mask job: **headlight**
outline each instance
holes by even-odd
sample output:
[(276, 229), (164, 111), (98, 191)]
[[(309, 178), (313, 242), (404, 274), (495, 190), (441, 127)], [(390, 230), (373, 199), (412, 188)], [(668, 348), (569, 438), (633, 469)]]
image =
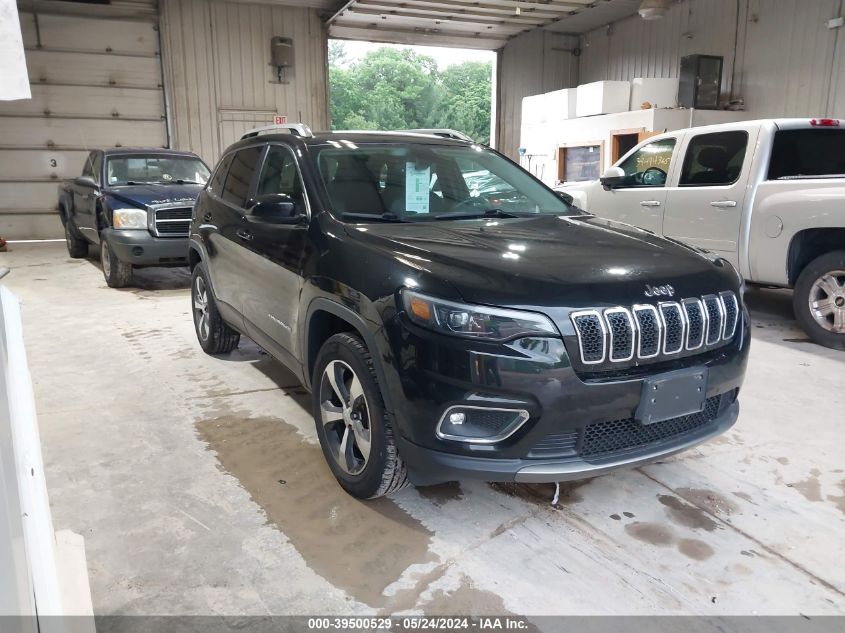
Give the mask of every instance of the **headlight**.
[(123, 208), (113, 210), (113, 225), (115, 229), (147, 229), (147, 222), (148, 216), (145, 210), (134, 208)]
[(559, 336), (558, 330), (550, 319), (543, 315), (529, 312), (456, 303), (426, 296), (403, 288), (401, 295), (405, 311), (414, 323), (443, 333), (465, 337), (496, 341), (501, 341), (526, 336)]

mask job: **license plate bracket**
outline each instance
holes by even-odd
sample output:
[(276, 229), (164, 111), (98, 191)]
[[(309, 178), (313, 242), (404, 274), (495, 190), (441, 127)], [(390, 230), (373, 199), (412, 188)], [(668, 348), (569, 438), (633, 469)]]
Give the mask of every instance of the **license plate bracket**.
[(703, 366), (664, 373), (644, 380), (640, 403), (635, 414), (635, 419), (643, 425), (650, 425), (670, 419), (702, 412), (705, 406), (708, 378), (708, 368)]

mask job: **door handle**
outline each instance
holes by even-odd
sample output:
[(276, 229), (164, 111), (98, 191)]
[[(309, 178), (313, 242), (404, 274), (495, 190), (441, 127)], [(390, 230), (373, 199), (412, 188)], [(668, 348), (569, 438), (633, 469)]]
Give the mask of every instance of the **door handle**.
[(656, 200), (651, 200), (649, 201), (642, 201), (640, 202), (640, 206), (647, 207), (659, 207), (661, 206), (661, 202)]
[(737, 202), (732, 200), (725, 200), (723, 201), (715, 201), (711, 202), (711, 206), (717, 208), (733, 208), (737, 206)]
[(245, 241), (250, 241), (254, 239), (254, 237), (251, 232), (241, 229), (236, 232), (236, 234), (239, 238)]

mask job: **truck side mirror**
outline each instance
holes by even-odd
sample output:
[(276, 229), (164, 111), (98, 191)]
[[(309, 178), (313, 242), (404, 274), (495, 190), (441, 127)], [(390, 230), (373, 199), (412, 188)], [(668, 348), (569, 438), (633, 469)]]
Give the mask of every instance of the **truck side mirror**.
[(624, 171), (621, 167), (612, 166), (606, 170), (600, 180), (601, 183), (605, 190), (609, 190), (622, 184), (626, 176)]
[(93, 178), (89, 176), (80, 176), (75, 178), (74, 182), (78, 185), (83, 187), (92, 188), (96, 188), (97, 185)]

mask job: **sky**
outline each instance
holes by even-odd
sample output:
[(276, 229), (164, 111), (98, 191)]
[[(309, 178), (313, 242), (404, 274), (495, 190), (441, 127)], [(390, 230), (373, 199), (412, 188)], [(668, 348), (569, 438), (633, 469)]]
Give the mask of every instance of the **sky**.
[(343, 40), (349, 61), (356, 61), (364, 56), (367, 52), (383, 47), (410, 49), (422, 54), (432, 57), (436, 60), (439, 69), (444, 69), (451, 65), (471, 61), (493, 62), (495, 58), (495, 52), (491, 51), (424, 46), (399, 45)]

